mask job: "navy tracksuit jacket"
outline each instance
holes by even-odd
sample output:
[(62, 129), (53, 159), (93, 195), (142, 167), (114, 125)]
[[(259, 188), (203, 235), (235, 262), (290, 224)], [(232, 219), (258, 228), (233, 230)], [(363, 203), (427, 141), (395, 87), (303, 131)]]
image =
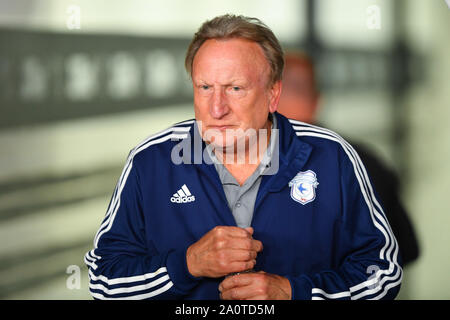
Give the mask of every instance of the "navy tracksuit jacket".
[[(256, 200), (252, 224), (255, 238), (263, 242), (264, 250), (258, 254), (255, 269), (287, 277), (291, 283), (293, 299), (393, 299), (398, 294), (402, 277), (401, 260), (397, 243), (363, 165), (354, 149), (337, 134), (329, 130), (288, 119), (278, 113), (274, 113), (278, 120), (279, 138), (279, 168), (277, 174), (263, 176)], [(113, 194), (105, 217), (95, 237), (94, 248), (85, 254), (85, 262), (89, 269), (90, 293), (98, 299), (219, 299), (218, 285), (224, 278), (195, 278), (188, 272), (186, 262), (186, 248), (217, 225), (236, 226), (214, 165), (203, 162), (199, 164), (175, 164), (171, 159), (174, 147), (185, 141), (194, 154), (194, 120), (189, 120), (178, 124), (145, 140), (131, 151)]]

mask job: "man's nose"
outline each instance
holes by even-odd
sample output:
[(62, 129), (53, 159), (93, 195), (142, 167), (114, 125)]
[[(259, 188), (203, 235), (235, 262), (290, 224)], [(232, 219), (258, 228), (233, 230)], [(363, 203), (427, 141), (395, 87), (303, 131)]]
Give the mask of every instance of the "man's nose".
[(227, 100), (224, 89), (222, 88), (216, 88), (212, 97), (212, 99), (210, 107), (210, 113), (213, 118), (218, 119), (219, 119), (226, 115), (229, 111)]

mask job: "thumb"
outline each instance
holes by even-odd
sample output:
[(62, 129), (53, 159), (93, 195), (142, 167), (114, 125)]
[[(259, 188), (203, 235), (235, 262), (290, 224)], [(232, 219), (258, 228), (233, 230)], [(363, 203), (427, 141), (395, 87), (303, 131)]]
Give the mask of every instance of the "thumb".
[(252, 227), (248, 227), (244, 229), (247, 231), (252, 235), (253, 235), (254, 231), (254, 229)]

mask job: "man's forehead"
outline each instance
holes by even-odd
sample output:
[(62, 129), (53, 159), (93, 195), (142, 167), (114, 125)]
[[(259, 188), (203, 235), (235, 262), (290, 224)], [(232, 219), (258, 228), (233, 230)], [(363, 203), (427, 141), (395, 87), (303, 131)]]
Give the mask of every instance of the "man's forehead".
[[(243, 76), (239, 76), (239, 75), (234, 77), (233, 75), (227, 76), (229, 75), (224, 75), (225, 81), (228, 84), (246, 84), (250, 79), (247, 77)], [(210, 75), (206, 74), (206, 75), (201, 74), (195, 77), (195, 81), (199, 82), (200, 83), (210, 83), (208, 82), (212, 80), (211, 79)]]
[(224, 50), (228, 51), (233, 49), (241, 51), (247, 51), (249, 50), (258, 51), (258, 52), (262, 50), (260, 46), (254, 41), (243, 38), (237, 37), (232, 37), (234, 38), (216, 39), (215, 38), (206, 40), (200, 47), (198, 51), (203, 50), (208, 47), (214, 47), (221, 48), (218, 50)]
[(204, 42), (197, 52), (193, 62), (193, 72), (195, 75), (197, 69), (203, 69), (210, 70), (226, 68), (233, 72), (235, 78), (243, 78), (243, 75), (239, 77), (239, 73), (243, 74), (250, 70), (258, 70), (261, 72), (269, 66), (261, 47), (255, 42), (240, 38), (233, 38), (231, 39), (218, 40), (216, 39), (210, 39)]

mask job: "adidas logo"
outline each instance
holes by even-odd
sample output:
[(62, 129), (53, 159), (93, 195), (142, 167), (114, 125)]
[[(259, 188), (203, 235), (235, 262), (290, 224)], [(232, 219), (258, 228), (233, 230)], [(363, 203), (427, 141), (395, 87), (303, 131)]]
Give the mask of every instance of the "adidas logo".
[(177, 192), (178, 193), (173, 194), (173, 195), (170, 199), (171, 202), (174, 203), (186, 203), (195, 201), (195, 196), (191, 194), (189, 190), (186, 185), (185, 183)]

